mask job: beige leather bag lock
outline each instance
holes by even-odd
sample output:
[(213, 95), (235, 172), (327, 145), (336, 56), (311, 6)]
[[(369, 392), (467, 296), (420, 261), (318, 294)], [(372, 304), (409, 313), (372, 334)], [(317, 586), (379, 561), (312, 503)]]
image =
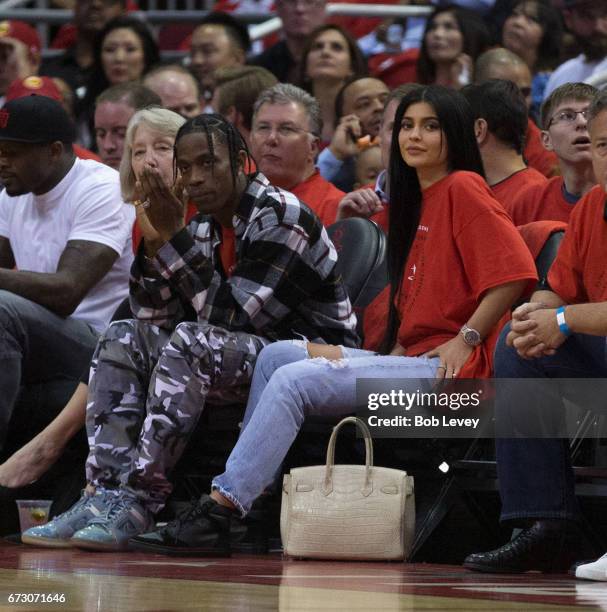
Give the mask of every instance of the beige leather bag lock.
[[(347, 417), (334, 427), (328, 446), (326, 465), (296, 468), (284, 476), (281, 512), (281, 535), (285, 554), (290, 556), (323, 559), (366, 560), (390, 560), (405, 559), (410, 551), (415, 529), (415, 512), (413, 478), (400, 470), (373, 466), (373, 447), (370, 433), (365, 423), (356, 417)], [(366, 465), (334, 465), (335, 445), (339, 429), (346, 423), (353, 423), (363, 432), (366, 449)]]

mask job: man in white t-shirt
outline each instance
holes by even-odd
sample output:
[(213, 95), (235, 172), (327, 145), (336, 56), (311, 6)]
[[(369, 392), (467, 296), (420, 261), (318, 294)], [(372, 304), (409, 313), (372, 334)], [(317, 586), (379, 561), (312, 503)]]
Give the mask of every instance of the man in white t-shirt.
[(30, 96), (10, 101), (0, 111), (0, 181), (6, 188), (0, 195), (0, 446), (1, 450), (20, 386), (58, 379), (79, 380), (91, 357), (100, 332), (106, 327), (114, 311), (128, 293), (128, 276), (132, 257), (130, 236), (135, 212), (121, 200), (118, 172), (95, 161), (76, 159), (72, 149), (74, 126), (59, 103), (47, 97)]
[(566, 26), (573, 35), (581, 51), (580, 55), (565, 62), (556, 68), (549, 80), (544, 91), (544, 100), (559, 86), (569, 82), (582, 82), (607, 71), (607, 0), (564, 0), (564, 8), (563, 13)]

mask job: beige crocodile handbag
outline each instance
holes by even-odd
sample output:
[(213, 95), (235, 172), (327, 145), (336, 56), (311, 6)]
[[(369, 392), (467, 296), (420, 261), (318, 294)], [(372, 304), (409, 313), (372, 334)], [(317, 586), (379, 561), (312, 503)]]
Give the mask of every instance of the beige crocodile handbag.
[[(366, 560), (391, 560), (406, 559), (413, 541), (415, 526), (415, 512), (413, 478), (400, 470), (373, 466), (373, 447), (370, 433), (365, 423), (356, 417), (347, 417), (334, 427), (328, 446), (326, 465), (296, 468), (284, 476), (281, 511), (281, 535), (285, 554), (294, 557), (323, 559)], [(363, 432), (366, 449), (366, 465), (334, 465), (335, 445), (339, 429), (346, 423), (353, 423)]]

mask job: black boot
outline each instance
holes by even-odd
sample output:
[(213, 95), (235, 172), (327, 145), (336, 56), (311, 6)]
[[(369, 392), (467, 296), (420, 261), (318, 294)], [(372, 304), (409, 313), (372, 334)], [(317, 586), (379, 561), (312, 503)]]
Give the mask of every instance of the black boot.
[(231, 556), (230, 541), (231, 518), (236, 515), (236, 511), (219, 504), (208, 495), (204, 495), (200, 501), (194, 503), (174, 520), (155, 531), (143, 534), (129, 540), (129, 548), (141, 551), (180, 556)]
[(554, 521), (537, 521), (529, 528), (523, 530), (512, 540), (500, 548), (484, 553), (476, 553), (468, 556), (463, 563), (465, 568), (477, 571), (491, 573), (520, 573), (532, 570), (547, 572), (566, 572), (573, 562), (579, 557), (583, 536), (574, 524), (568, 521)]

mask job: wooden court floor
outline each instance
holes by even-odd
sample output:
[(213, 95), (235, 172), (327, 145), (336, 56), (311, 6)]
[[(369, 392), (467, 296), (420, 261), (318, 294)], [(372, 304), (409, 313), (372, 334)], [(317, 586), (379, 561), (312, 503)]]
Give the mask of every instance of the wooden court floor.
[[(565, 575), (528, 574), (520, 576), (495, 576), (473, 573), (456, 566), (423, 564), (319, 562), (285, 560), (278, 554), (259, 556), (235, 556), (229, 559), (177, 558), (135, 553), (91, 553), (74, 550), (46, 550), (0, 541), (0, 611), (32, 611), (57, 610), (90, 612), (199, 610), (254, 611), (258, 610), (307, 611), (343, 610), (362, 611), (397, 610), (536, 611), (580, 609), (607, 611), (607, 583), (582, 582)], [(64, 602), (42, 602), (48, 595), (63, 596)], [(11, 594), (13, 602), (19, 597), (25, 603), (10, 603)]]

